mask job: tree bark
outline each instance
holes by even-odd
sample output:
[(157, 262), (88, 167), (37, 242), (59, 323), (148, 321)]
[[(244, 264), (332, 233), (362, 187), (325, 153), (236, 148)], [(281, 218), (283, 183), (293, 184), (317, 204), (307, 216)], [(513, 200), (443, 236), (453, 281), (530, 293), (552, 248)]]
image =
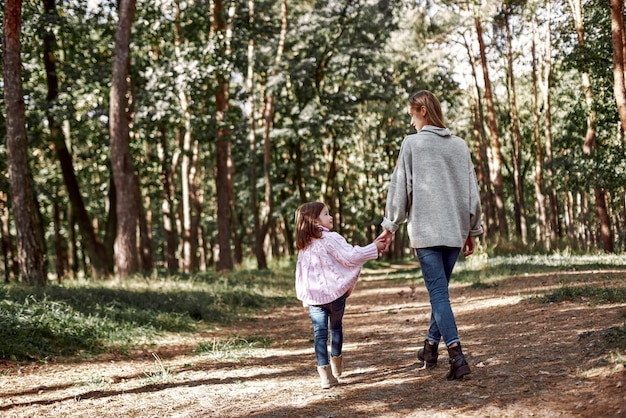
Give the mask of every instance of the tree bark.
[[(255, 62), (255, 41), (251, 34), (248, 39), (247, 56), (247, 68), (246, 87), (248, 95), (247, 99), (249, 112), (248, 119), (249, 160), (251, 201), (253, 224), (252, 238), (253, 236), (252, 248), (257, 260), (257, 268), (262, 269), (267, 268), (267, 262), (263, 246), (263, 242), (259, 239), (259, 232), (261, 228), (260, 211), (257, 189), (257, 171), (256, 156), (257, 152), (256, 129), (256, 94), (254, 86)], [(248, 0), (248, 21), (250, 28), (253, 28), (255, 23), (255, 0)]]
[(480, 186), (484, 220), (484, 230), (483, 239), (488, 240), (497, 222), (494, 209), (494, 198), (493, 194), (489, 168), (489, 162), (487, 153), (488, 143), (484, 126), (484, 115), (476, 69), (477, 64), (471, 44), (468, 40), (464, 38), (466, 48), (471, 66), (473, 85), (472, 91), (474, 120), (473, 125), (473, 134), (475, 141), (476, 150), (475, 154), (476, 162), (477, 180)]
[(120, 0), (119, 7), (119, 20), (117, 28), (110, 97), (110, 113), (111, 159), (114, 180), (117, 193), (117, 200), (116, 209), (118, 222), (114, 247), (116, 274), (121, 278), (138, 271), (137, 242), (137, 230), (139, 211), (137, 206), (136, 189), (133, 164), (130, 154), (129, 147), (130, 136), (127, 109), (128, 103), (127, 99), (128, 85), (127, 80), (130, 61), (130, 44), (131, 28), (135, 10), (135, 0)]
[(165, 246), (164, 250), (167, 269), (170, 271), (174, 271), (178, 269), (178, 263), (176, 257), (176, 222), (174, 210), (173, 196), (175, 195), (173, 173), (175, 172), (176, 158), (170, 163), (170, 157), (165, 130), (162, 126), (160, 129), (160, 143), (158, 147), (157, 152), (161, 168), (162, 197), (161, 206), (162, 219), (165, 238)]
[[(265, 110), (264, 119), (264, 166), (265, 189), (266, 219), (264, 223), (262, 231), (265, 235), (272, 222), (271, 215), (274, 209), (274, 203), (272, 189), (272, 183), (270, 174), (272, 161), (270, 133), (274, 125), (275, 99), (277, 91), (269, 90), (268, 106)], [(278, 74), (278, 69), (280, 68), (285, 48), (286, 37), (288, 28), (288, 11), (287, 0), (281, 0), (281, 28), (274, 63), (270, 73), (270, 78), (275, 78)]]
[[(217, 149), (216, 153), (217, 163), (217, 173), (216, 177), (218, 232), (219, 258), (217, 264), (217, 270), (232, 270), (234, 266), (233, 258), (230, 244), (231, 240), (231, 228), (233, 219), (232, 206), (232, 162), (230, 136), (225, 118), (229, 105), (229, 83), (230, 75), (225, 73), (217, 73), (218, 87), (215, 94), (216, 104), (216, 121), (218, 126), (217, 137)], [(219, 51), (220, 59), (227, 60), (230, 52), (228, 44), (229, 40), (227, 26), (227, 16), (222, 0), (215, 0), (213, 9), (214, 13), (214, 30), (217, 36), (221, 38)]]
[(524, 195), (524, 180), (521, 172), (522, 150), (523, 146), (522, 141), (522, 137), (519, 126), (519, 120), (515, 87), (515, 78), (513, 66), (513, 56), (508, 6), (504, 2), (502, 6), (504, 17), (507, 51), (507, 65), (508, 73), (511, 120), (513, 132), (513, 144), (512, 151), (515, 209), (515, 214), (516, 232), (525, 246), (528, 242), (528, 238), (526, 214)]
[(138, 224), (140, 243), (139, 247), (140, 265), (141, 270), (148, 272), (152, 271), (154, 267), (154, 263), (152, 249), (152, 239), (151, 224), (152, 226), (151, 212), (144, 209), (150, 207), (149, 197), (146, 197), (145, 205), (142, 201), (141, 186), (139, 182), (139, 178), (135, 175), (135, 195), (137, 200), (136, 203), (139, 213), (138, 214)]
[(197, 185), (203, 184), (204, 173), (199, 165), (200, 157), (200, 145), (198, 140), (195, 140), (192, 147), (192, 155), (190, 169), (190, 194), (192, 213), (191, 223), (192, 261), (192, 271), (206, 270), (206, 256), (203, 243), (204, 239), (202, 232), (201, 221), (203, 210), (203, 189)]
[(47, 281), (47, 273), (48, 263), (42, 223), (36, 200), (33, 182), (28, 161), (28, 145), (25, 120), (25, 106), (23, 94), (21, 67), (21, 42), (20, 38), (22, 11), (22, 0), (7, 0), (5, 4), (4, 17), (3, 63), (6, 121), (6, 141), (11, 199), (17, 235), (17, 253), (22, 279), (30, 284), (45, 285)]
[[(593, 108), (594, 97), (591, 85), (591, 79), (588, 71), (583, 68), (582, 79), (582, 85), (584, 92), (588, 110), (587, 123), (587, 130), (583, 145), (583, 152), (590, 155), (595, 152), (597, 147), (596, 136), (596, 128), (597, 116)], [(606, 204), (606, 192), (599, 187), (595, 185), (594, 190), (595, 203), (600, 223), (600, 228), (604, 251), (609, 253), (613, 251), (613, 238), (610, 225), (610, 219)], [(582, 10), (582, 0), (569, 0), (573, 13), (576, 32), (579, 46), (585, 47), (584, 32), (585, 28)], [(585, 60), (584, 52), (581, 61), (584, 66)]]
[(500, 139), (495, 112), (495, 108), (488, 69), (488, 66), (480, 19), (476, 16), (475, 23), (480, 51), (481, 62), (485, 87), (485, 96), (487, 103), (487, 111), (492, 147), (492, 160), (491, 175), (495, 198), (496, 208), (496, 213), (498, 221), (498, 230), (500, 238), (504, 239), (508, 239), (508, 229), (504, 204), (503, 181), (501, 169), (502, 165), (502, 159)]
[(562, 234), (559, 219), (559, 203), (556, 191), (554, 185), (554, 176), (551, 168), (553, 160), (551, 127), (552, 127), (551, 97), (552, 79), (552, 44), (551, 40), (552, 4), (552, 0), (547, 0), (547, 12), (546, 33), (543, 72), (543, 77), (541, 85), (543, 92), (544, 133), (545, 141), (545, 156), (547, 165), (546, 176), (547, 177), (546, 186), (547, 194), (549, 198), (549, 213), (548, 211), (550, 241), (555, 242)]
[[(182, 123), (182, 146), (180, 172), (182, 217), (181, 242), (182, 249), (181, 254), (181, 268), (183, 272), (188, 273), (195, 270), (195, 249), (198, 242), (192, 238), (196, 233), (193, 229), (192, 223), (193, 213), (191, 199), (192, 190), (191, 179), (192, 163), (191, 159), (193, 138), (192, 137), (192, 130), (189, 92), (186, 84), (183, 82), (177, 85), (178, 98), (181, 113)], [(177, 1), (175, 3), (174, 47), (177, 62), (179, 67), (184, 67), (184, 59), (182, 55), (181, 47), (183, 42), (180, 18), (180, 7)]]
[(543, 242), (544, 248), (550, 252), (551, 246), (550, 236), (547, 230), (546, 201), (544, 193), (543, 176), (543, 156), (544, 154), (540, 131), (539, 96), (537, 69), (537, 27), (536, 16), (533, 16), (532, 25), (531, 56), (532, 70), (532, 103), (533, 125), (533, 135), (535, 142), (535, 148), (536, 152), (535, 161), (535, 192), (537, 211), (536, 233), (537, 241)]
[[(61, 125), (55, 118), (51, 110), (58, 98), (59, 89), (56, 64), (56, 38), (52, 29), (45, 31), (43, 36), (44, 50), (43, 56), (46, 71), (48, 92), (47, 97), (48, 107), (46, 112), (52, 145), (60, 164), (62, 173), (70, 201), (73, 207), (76, 219), (81, 232), (83, 247), (90, 260), (91, 273), (96, 278), (108, 275), (114, 271), (112, 261), (107, 256), (107, 252), (103, 244), (99, 241), (90, 218), (86, 210), (75, 172), (70, 151), (67, 146)], [(55, 0), (43, 0), (45, 13), (51, 18), (56, 14), (56, 7)]]
[(625, 49), (626, 47), (624, 25), (624, 0), (610, 0), (613, 55), (614, 94), (616, 102), (622, 130), (626, 129), (626, 98), (625, 63), (626, 56)]
[(4, 281), (8, 283), (12, 277), (15, 278), (19, 275), (19, 267), (16, 259), (10, 232), (10, 220), (8, 195), (1, 191), (0, 192), (0, 212), (1, 244), (1, 248), (3, 260), (2, 266), (3, 264)]

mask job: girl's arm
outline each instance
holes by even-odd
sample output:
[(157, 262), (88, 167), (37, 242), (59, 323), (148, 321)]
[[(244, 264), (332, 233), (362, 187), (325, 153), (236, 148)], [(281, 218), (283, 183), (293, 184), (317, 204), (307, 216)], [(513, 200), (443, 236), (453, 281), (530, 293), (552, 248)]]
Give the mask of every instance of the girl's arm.
[(324, 233), (323, 239), (328, 248), (328, 254), (338, 261), (341, 264), (347, 267), (361, 267), (365, 262), (378, 258), (379, 250), (379, 246), (384, 247), (384, 243), (378, 240), (364, 247), (351, 245), (339, 234), (335, 232)]

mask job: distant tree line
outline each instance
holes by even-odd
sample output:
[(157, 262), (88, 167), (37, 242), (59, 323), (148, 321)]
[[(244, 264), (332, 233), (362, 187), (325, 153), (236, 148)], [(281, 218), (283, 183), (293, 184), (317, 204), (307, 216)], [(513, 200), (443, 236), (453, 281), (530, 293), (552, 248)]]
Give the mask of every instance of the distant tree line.
[[(295, 209), (303, 202), (323, 199), (335, 215), (335, 228), (354, 244), (365, 244), (379, 234), (388, 183), (402, 138), (411, 130), (405, 107), (410, 94), (426, 88), (442, 99), (449, 128), (466, 139), (474, 157), (482, 197), (485, 233), (480, 242), (488, 253), (537, 252), (623, 252), (626, 247), (626, 109), (624, 1), (542, 0), (523, 1), (331, 0), (150, 0), (38, 1), (6, 0), (2, 9), (3, 28), (0, 131), (6, 140), (0, 147), (0, 202), (2, 271), (4, 279), (44, 285), (52, 274), (59, 279), (81, 275), (97, 278), (162, 270), (187, 274), (209, 269), (230, 270), (250, 259), (262, 270), (273, 260), (294, 256), (293, 227)], [(400, 232), (387, 258), (406, 256), (407, 237)]]

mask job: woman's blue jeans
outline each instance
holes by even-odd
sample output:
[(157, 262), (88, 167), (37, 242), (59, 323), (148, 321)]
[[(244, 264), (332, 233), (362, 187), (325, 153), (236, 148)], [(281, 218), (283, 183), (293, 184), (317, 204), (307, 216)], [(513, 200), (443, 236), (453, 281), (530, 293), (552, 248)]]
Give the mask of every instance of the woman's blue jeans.
[(431, 305), (431, 315), (430, 324), (428, 332), (428, 340), (438, 344), (442, 337), (447, 346), (459, 341), (458, 331), (453, 312), (451, 307), (448, 288), (451, 275), (461, 248), (439, 247), (426, 248), (416, 249), (424, 279), (425, 285), (428, 291)]
[(323, 305), (309, 306), (309, 313), (313, 326), (315, 341), (314, 346), (318, 366), (325, 366), (329, 364), (328, 347), (328, 338), (330, 329), (331, 354), (334, 358), (340, 356), (342, 352), (343, 339), (342, 320), (345, 308), (347, 295), (344, 295), (334, 301)]

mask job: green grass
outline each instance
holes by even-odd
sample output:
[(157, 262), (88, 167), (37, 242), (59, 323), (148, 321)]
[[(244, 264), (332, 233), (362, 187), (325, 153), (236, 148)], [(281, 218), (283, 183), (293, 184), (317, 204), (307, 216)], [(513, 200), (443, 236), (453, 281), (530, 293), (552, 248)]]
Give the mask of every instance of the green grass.
[[(157, 337), (166, 333), (192, 333), (200, 329), (230, 324), (264, 309), (280, 306), (299, 306), (294, 289), (294, 266), (291, 260), (274, 266), (270, 270), (239, 269), (226, 275), (212, 272), (191, 275), (171, 275), (156, 273), (151, 277), (134, 277), (123, 280), (92, 281), (88, 280), (69, 280), (43, 287), (30, 287), (19, 284), (0, 284), (0, 358), (16, 361), (44, 361), (53, 357), (89, 357), (105, 352), (125, 354), (134, 348), (153, 344)], [(491, 257), (485, 254), (476, 254), (470, 258), (458, 260), (452, 280), (470, 283), (472, 289), (486, 289), (496, 287), (500, 279), (534, 273), (608, 270), (623, 270), (626, 278), (626, 257), (602, 255), (592, 256), (571, 256), (567, 255), (539, 256)], [(594, 283), (586, 283), (582, 277), (563, 277), (560, 288), (535, 300), (540, 302), (585, 301), (592, 303), (613, 303), (626, 301), (625, 285), (618, 286), (594, 273)], [(225, 356), (267, 346), (271, 342), (261, 337), (233, 338), (198, 346), (195, 351), (200, 355)], [(412, 258), (401, 265), (381, 261), (369, 262), (366, 266), (369, 275), (379, 275), (383, 281), (421, 280), (419, 264)]]
[(626, 257), (622, 255), (572, 255), (566, 254), (544, 255), (522, 255), (502, 257), (489, 257), (483, 252), (464, 259), (461, 257), (455, 268), (453, 275), (453, 280), (471, 283), (502, 278), (511, 276), (552, 272), (571, 272), (591, 270), (614, 269), (626, 271)]
[(212, 358), (217, 358), (222, 359), (226, 358), (241, 357), (247, 355), (250, 350), (255, 349), (268, 347), (273, 341), (269, 337), (261, 336), (254, 336), (242, 337), (234, 335), (226, 340), (217, 340), (217, 339), (210, 343), (201, 343), (195, 348), (194, 352), (195, 354), (208, 356)]
[[(553, 272), (571, 272), (593, 270), (623, 270), (626, 274), (626, 257), (622, 255), (574, 255), (566, 254), (544, 255), (490, 256), (483, 252), (478, 252), (468, 258), (460, 257), (454, 269), (452, 280), (456, 282), (469, 283), (476, 289), (483, 289), (497, 286), (497, 281), (506, 277)], [(384, 275), (386, 280), (406, 282), (408, 276), (422, 282), (421, 270), (416, 258), (413, 257), (404, 262), (406, 268), (396, 269)], [(368, 267), (375, 271), (390, 266), (389, 262), (382, 261), (368, 262)], [(393, 263), (396, 268), (399, 263)]]
[(167, 332), (193, 332), (199, 327), (225, 325), (261, 309), (299, 303), (295, 300), (293, 278), (293, 265), (285, 264), (274, 269), (262, 271), (240, 270), (227, 274), (206, 273), (186, 277), (174, 276), (158, 276), (148, 279), (140, 277), (105, 281), (67, 280), (61, 285), (54, 284), (44, 287), (30, 287), (14, 284), (0, 284), (0, 358), (16, 361), (41, 361), (58, 356), (92, 356), (104, 352), (119, 352), (123, 354), (134, 347), (149, 343), (158, 335)]

